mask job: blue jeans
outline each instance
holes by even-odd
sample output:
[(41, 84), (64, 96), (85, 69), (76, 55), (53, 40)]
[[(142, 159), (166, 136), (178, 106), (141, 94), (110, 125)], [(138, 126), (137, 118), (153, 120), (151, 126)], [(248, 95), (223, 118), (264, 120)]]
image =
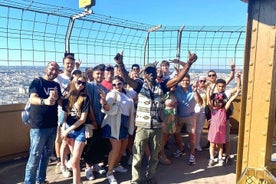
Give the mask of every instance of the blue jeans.
[(25, 184), (35, 184), (37, 180), (37, 182), (41, 182), (45, 181), (46, 177), (46, 174), (49, 158), (53, 151), (57, 128), (55, 126), (54, 128), (40, 129), (31, 129), (30, 132), (30, 153), (27, 165), (26, 164), (25, 177)]

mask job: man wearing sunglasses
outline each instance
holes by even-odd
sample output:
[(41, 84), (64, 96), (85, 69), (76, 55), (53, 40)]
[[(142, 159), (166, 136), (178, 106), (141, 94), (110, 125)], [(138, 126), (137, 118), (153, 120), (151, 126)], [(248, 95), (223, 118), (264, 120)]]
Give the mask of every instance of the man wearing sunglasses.
[[(216, 93), (216, 91), (214, 91), (215, 86), (217, 78), (217, 75), (215, 71), (213, 70), (209, 70), (207, 73), (208, 78), (209, 82), (208, 87), (212, 88), (211, 89), (212, 92), (213, 90), (213, 93)], [(224, 80), (226, 81), (226, 85), (227, 85), (234, 79), (235, 69), (235, 64), (232, 60), (230, 63), (230, 74), (228, 78)]]
[[(159, 160), (158, 155), (161, 149), (162, 133), (162, 121), (164, 109), (164, 94), (172, 87), (176, 85), (181, 81), (188, 71), (191, 66), (197, 59), (196, 54), (191, 54), (189, 51), (189, 56), (188, 60), (186, 64), (179, 73), (177, 77), (158, 83), (156, 81), (157, 75), (156, 66), (152, 64), (146, 65), (144, 69), (144, 81), (131, 79), (128, 75), (123, 62), (123, 54), (118, 53), (114, 59), (118, 65), (122, 72), (122, 76), (127, 84), (128, 83), (138, 94), (138, 103), (136, 117), (136, 134), (134, 142), (133, 151), (132, 174), (132, 178), (131, 183), (135, 183), (135, 184), (143, 182), (150, 183), (155, 183), (154, 178), (156, 172), (157, 166)], [(150, 156), (148, 162), (147, 171), (144, 179), (141, 170), (141, 165), (145, 149), (147, 145), (149, 146)]]

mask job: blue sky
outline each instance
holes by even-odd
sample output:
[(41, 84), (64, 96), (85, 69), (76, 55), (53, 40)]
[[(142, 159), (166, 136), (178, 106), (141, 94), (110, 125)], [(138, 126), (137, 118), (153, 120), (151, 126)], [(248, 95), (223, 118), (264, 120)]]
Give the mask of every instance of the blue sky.
[[(95, 13), (135, 21), (156, 25), (161, 24), (165, 26), (192, 25), (190, 26), (222, 26), (220, 25), (229, 26), (246, 26), (247, 8), (248, 4), (238, 0), (228, 1), (230, 0), (158, 0), (96, 0), (96, 5), (92, 8)], [(48, 0), (48, 3), (59, 5), (72, 8), (78, 8), (78, 0), (57, 0), (59, 1)]]

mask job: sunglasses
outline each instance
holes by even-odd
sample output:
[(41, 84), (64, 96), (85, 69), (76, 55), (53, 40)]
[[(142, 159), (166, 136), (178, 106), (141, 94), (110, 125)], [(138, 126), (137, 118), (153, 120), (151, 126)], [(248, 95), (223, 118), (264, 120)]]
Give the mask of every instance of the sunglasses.
[(79, 80), (77, 82), (78, 85), (85, 85), (87, 83)]
[(201, 80), (198, 82), (203, 83), (207, 82), (205, 81), (207, 80)]
[(208, 77), (215, 77), (217, 75), (215, 74), (209, 74)]
[(112, 85), (113, 87), (118, 86), (120, 86), (124, 83), (121, 82), (116, 83), (118, 84), (114, 83)]

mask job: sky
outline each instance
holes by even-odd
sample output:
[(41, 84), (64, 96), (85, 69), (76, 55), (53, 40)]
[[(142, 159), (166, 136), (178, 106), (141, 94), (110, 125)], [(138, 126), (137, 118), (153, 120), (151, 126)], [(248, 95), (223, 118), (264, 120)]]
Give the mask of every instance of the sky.
[[(240, 0), (235, 0), (233, 1), (227, 0), (157, 0), (96, 0), (96, 4), (91, 8), (95, 14), (109, 16), (151, 25), (162, 25), (163, 27), (168, 26), (197, 26), (201, 27), (206, 26), (246, 26), (247, 14), (247, 8), (248, 4)], [(27, 5), (35, 2), (70, 8), (75, 9), (73, 10), (79, 9), (79, 12), (83, 12), (84, 8), (79, 8), (79, 1), (80, 0), (19, 0), (22, 1)], [(8, 58), (15, 55), (6, 53), (2, 55), (3, 61), (10, 60)], [(28, 60), (35, 57), (31, 54), (24, 54)], [(13, 41), (5, 41), (4, 48), (8, 43), (13, 46)], [(42, 57), (37, 53), (37, 57), (47, 60), (46, 56)], [(21, 45), (14, 42), (16, 48)], [(23, 47), (29, 46), (27, 43)], [(9, 53), (13, 53), (11, 48)], [(61, 50), (64, 50), (63, 44)], [(7, 2), (11, 0), (3, 0)], [(16, 0), (12, 0), (13, 2), (17, 2)], [(17, 52), (15, 48), (13, 52)], [(17, 57), (21, 57), (19, 54)]]
[[(198, 26), (246, 26), (247, 12), (247, 8), (248, 4), (240, 0), (231, 0), (233, 1), (225, 0), (96, 0), (96, 5), (92, 7), (93, 13), (104, 15), (150, 24), (157, 25), (161, 24), (165, 26), (177, 26), (181, 25)], [(76, 9), (78, 6), (78, 0), (54, 0), (48, 0), (46, 3), (59, 5)]]

